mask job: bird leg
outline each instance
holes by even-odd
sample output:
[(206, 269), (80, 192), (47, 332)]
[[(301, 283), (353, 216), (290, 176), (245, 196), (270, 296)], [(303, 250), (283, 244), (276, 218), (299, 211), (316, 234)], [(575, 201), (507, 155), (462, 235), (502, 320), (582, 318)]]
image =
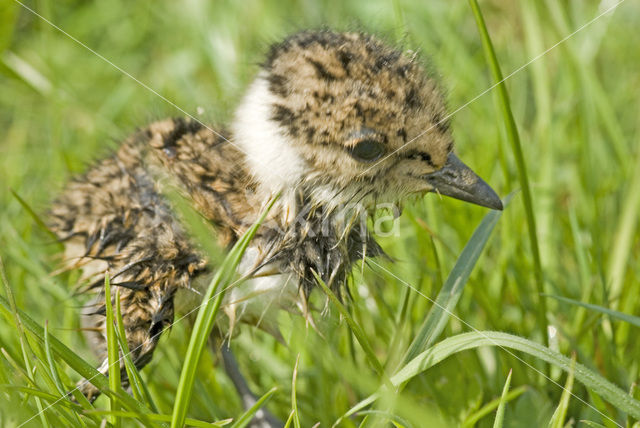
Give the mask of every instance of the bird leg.
[[(240, 370), (236, 360), (232, 352), (227, 343), (224, 343), (220, 350), (222, 355), (223, 365), (226, 373), (232, 382), (241, 399), (244, 410), (247, 410), (257, 403), (258, 398), (253, 394)], [(255, 414), (248, 428), (281, 428), (284, 424), (273, 415), (265, 408), (261, 408)], [(211, 349), (216, 353), (216, 344), (219, 339), (212, 334), (209, 341)]]

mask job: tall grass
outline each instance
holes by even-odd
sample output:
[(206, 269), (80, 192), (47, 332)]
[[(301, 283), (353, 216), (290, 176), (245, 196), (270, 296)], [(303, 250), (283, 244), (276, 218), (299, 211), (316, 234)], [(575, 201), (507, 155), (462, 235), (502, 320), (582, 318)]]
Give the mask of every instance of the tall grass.
[[(514, 193), (513, 199), (482, 241), (479, 254), (463, 250), (474, 245), (474, 231), (487, 214), (484, 209), (433, 195), (406, 207), (398, 236), (380, 240), (396, 263), (376, 260), (355, 272), (350, 288), (353, 298), (344, 309), (331, 302), (326, 313), (313, 312), (317, 332), (301, 317), (280, 315), (284, 345), (265, 333), (246, 328), (230, 343), (259, 404), (293, 426), (376, 426), (390, 421), (399, 426), (565, 426), (570, 421), (605, 427), (632, 426), (640, 415), (632, 387), (638, 380), (640, 344), (635, 338), (638, 333), (640, 274), (638, 237), (639, 129), (640, 54), (633, 37), (640, 22), (640, 4), (625, 0), (613, 14), (607, 14), (451, 117), (458, 154), (503, 195)], [(180, 426), (245, 424), (258, 407), (247, 412), (213, 354), (205, 351), (185, 365), (192, 325), (179, 321), (161, 340), (153, 362), (139, 373), (125, 360), (131, 395), (94, 369), (97, 363), (79, 331), (78, 312), (84, 298), (71, 295), (77, 272), (51, 276), (59, 249), (36, 220), (67, 180), (137, 127), (160, 117), (182, 115), (178, 110), (10, 0), (0, 4), (0, 254), (5, 266), (0, 308), (0, 426), (99, 426), (105, 418), (111, 425)], [(175, 104), (210, 124), (226, 123), (270, 42), (302, 28), (363, 29), (419, 52), (431, 62), (448, 94), (451, 112), (469, 101), (513, 71), (593, 18), (613, 3), (590, 0), (571, 2), (523, 0), (466, 2), (253, 0), (246, 2), (168, 1), (56, 2), (41, 0), (27, 5)], [(87, 378), (105, 393), (92, 405), (76, 392), (66, 396), (80, 378)], [(111, 347), (113, 359), (126, 345), (115, 305)], [(312, 295), (312, 305), (321, 309), (328, 298), (320, 287)], [(461, 266), (473, 267), (462, 284), (452, 282)], [(180, 417), (171, 414), (181, 390)], [(186, 366), (194, 382), (179, 381)], [(476, 25), (482, 12), (486, 28)]]

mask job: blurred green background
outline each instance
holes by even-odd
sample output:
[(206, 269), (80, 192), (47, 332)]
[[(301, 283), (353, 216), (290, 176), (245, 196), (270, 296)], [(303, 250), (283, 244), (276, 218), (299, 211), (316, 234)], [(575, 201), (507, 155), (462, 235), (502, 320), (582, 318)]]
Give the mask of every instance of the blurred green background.
[[(11, 0), (0, 0), (0, 253), (18, 306), (41, 324), (48, 320), (51, 333), (88, 360), (94, 360), (77, 328), (79, 304), (69, 292), (78, 275), (52, 277), (57, 249), (8, 190), (13, 189), (40, 215), (68, 179), (117, 145), (129, 132), (155, 119), (183, 114), (152, 91), (211, 125), (227, 123), (270, 44), (295, 31), (310, 28), (368, 31), (421, 55), (433, 66), (447, 92), (451, 112), (473, 100), (451, 118), (458, 154), (502, 195), (516, 191), (472, 274), (455, 314), (475, 329), (505, 331), (545, 343), (586, 365), (627, 391), (637, 382), (640, 354), (639, 328), (581, 307), (538, 295), (517, 172), (493, 91), (477, 97), (493, 85), (472, 12), (467, 1), (310, 1), (168, 1), (59, 1), (41, 0), (24, 3), (59, 28), (59, 30)], [(628, 0), (520, 71), (522, 66), (616, 3), (612, 1), (494, 1), (480, 2), (504, 75), (519, 70), (506, 81), (529, 172), (546, 293), (611, 308), (632, 315), (640, 315), (640, 242), (637, 228), (640, 203), (640, 90), (640, 2)], [(287, 346), (248, 328), (231, 343), (254, 392), (261, 395), (274, 386), (280, 388), (267, 404), (270, 411), (285, 421), (291, 410), (292, 373), (298, 354), (297, 400), (302, 426), (327, 426), (380, 386), (362, 352), (335, 311), (319, 317), (322, 334), (306, 327), (303, 318), (283, 318)], [(493, 426), (493, 412), (481, 413), (500, 395), (509, 369), (513, 369), (512, 390), (518, 392), (506, 406), (505, 427), (545, 426), (559, 403), (566, 375), (551, 367), (548, 380), (528, 366), (547, 371), (542, 363), (525, 355), (514, 356), (496, 347), (459, 353), (411, 381), (395, 401), (392, 412), (411, 426)], [(433, 299), (486, 210), (462, 203), (430, 196), (409, 205), (401, 219), (400, 236), (383, 240), (382, 245), (397, 261), (385, 267)], [(351, 310), (382, 362), (397, 359), (416, 332), (432, 303), (380, 269), (368, 267), (353, 279)], [(23, 364), (16, 327), (4, 317), (0, 322), (0, 426), (17, 426), (38, 411), (33, 396), (14, 387), (30, 385)], [(161, 413), (170, 413), (188, 337), (188, 323), (177, 323), (142, 374)], [(211, 353), (200, 364), (189, 416), (210, 421), (241, 415), (241, 403)], [(608, 426), (627, 423), (626, 416), (578, 383), (574, 385), (565, 422), (587, 420)], [(542, 298), (548, 304), (547, 320), (557, 334), (544, 338), (535, 312)], [(452, 317), (443, 336), (471, 330), (469, 326)], [(359, 426), (363, 414), (341, 422), (345, 426)], [(44, 420), (36, 417), (27, 426), (40, 426)], [(96, 407), (107, 408), (102, 397)]]

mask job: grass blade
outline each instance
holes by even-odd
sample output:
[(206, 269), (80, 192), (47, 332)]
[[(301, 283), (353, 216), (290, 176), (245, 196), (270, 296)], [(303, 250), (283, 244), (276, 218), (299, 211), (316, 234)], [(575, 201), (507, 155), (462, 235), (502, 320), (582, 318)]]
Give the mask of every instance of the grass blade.
[(593, 304), (586, 303), (576, 300), (564, 297), (552, 295), (545, 294), (544, 297), (549, 297), (560, 301), (592, 310), (605, 314), (622, 321), (626, 322), (640, 328), (640, 317), (634, 316), (617, 311), (601, 306)]
[[(131, 397), (120, 386), (115, 392), (110, 390), (107, 377), (102, 374), (94, 367), (71, 350), (54, 336), (49, 334), (49, 340), (52, 351), (70, 366), (74, 370), (81, 376), (98, 388), (106, 395), (110, 395), (117, 394), (121, 402), (129, 409), (138, 412), (141, 419), (144, 420), (145, 416), (149, 411), (144, 405)], [(42, 327), (22, 311), (18, 310), (22, 326), (44, 344), (44, 332)], [(0, 296), (0, 311), (6, 319), (11, 320), (12, 314), (9, 303), (4, 297)]]
[(277, 387), (274, 387), (271, 389), (261, 397), (244, 413), (235, 421), (231, 428), (243, 428), (247, 426), (251, 421), (254, 416), (259, 409), (262, 408), (271, 397), (278, 389)]
[(413, 428), (413, 425), (408, 421), (398, 416), (391, 413), (380, 410), (366, 410), (358, 413), (359, 416), (366, 415), (359, 427), (364, 427), (368, 426), (368, 416), (373, 416), (378, 418), (378, 420), (383, 419), (390, 423), (394, 426), (398, 428)]
[(16, 390), (24, 393), (30, 395), (46, 400), (51, 403), (55, 403), (67, 408), (81, 410), (81, 406), (77, 404), (71, 402), (67, 400), (60, 401), (58, 396), (54, 394), (48, 393), (39, 389), (13, 385), (0, 385), (0, 388), (7, 389)]
[(432, 345), (441, 333), (457, 303), (468, 280), (469, 276), (501, 215), (501, 211), (491, 211), (486, 215), (469, 240), (458, 258), (454, 267), (446, 280), (419, 331), (403, 357), (403, 365), (419, 354), (420, 351)]
[(571, 365), (559, 404), (551, 418), (549, 424), (549, 428), (563, 428), (564, 424), (566, 418), (574, 380), (574, 373), (576, 358), (574, 353), (571, 360)]
[(61, 395), (66, 395), (65, 389), (63, 384), (59, 376), (55, 362), (51, 353), (51, 348), (49, 340), (48, 326), (48, 322), (45, 322), (44, 333), (44, 340), (45, 352), (50, 371), (55, 384), (58, 391)]
[[(527, 171), (518, 131), (511, 109), (509, 99), (503, 77), (491, 40), (480, 9), (476, 0), (469, 0), (482, 41), (483, 48), (495, 83), (503, 121), (509, 141), (511, 145), (517, 167), (519, 180), (522, 191), (531, 248), (534, 265), (534, 275), (536, 283), (536, 289), (539, 296), (544, 292), (544, 283), (533, 204)], [(538, 297), (538, 325), (542, 339), (547, 340), (546, 321), (547, 308), (545, 299)]]
[(288, 428), (290, 427), (293, 420), (294, 415), (294, 411), (292, 410), (289, 415), (286, 422), (285, 423), (284, 428)]
[(391, 385), (382, 365), (377, 358), (374, 351), (369, 342), (364, 332), (340, 301), (319, 276), (315, 271), (313, 273), (317, 282), (344, 318), (364, 351), (370, 363), (383, 381), (383, 382), (389, 386)]
[[(231, 419), (227, 419), (214, 422), (207, 422), (186, 417), (184, 426), (188, 426), (205, 428), (218, 427), (222, 427), (228, 425), (231, 421)], [(102, 410), (92, 410), (84, 413), (94, 415), (106, 415), (117, 416), (123, 418), (129, 418), (136, 419), (140, 416), (134, 412)], [(147, 416), (151, 421), (163, 422), (170, 422), (172, 416), (163, 414), (151, 414)]]
[[(391, 381), (394, 386), (402, 385), (420, 374), (451, 356), (466, 350), (487, 346), (495, 346), (504, 349), (513, 349), (527, 354), (558, 367), (567, 373), (574, 372), (574, 378), (616, 407), (621, 411), (638, 418), (640, 414), (640, 402), (612, 383), (597, 373), (578, 363), (573, 363), (571, 359), (538, 343), (510, 334), (491, 331), (477, 331), (460, 334), (443, 340), (420, 354), (392, 376)], [(382, 395), (378, 391), (354, 406), (336, 421), (333, 426), (338, 426), (341, 421), (363, 409), (377, 400)], [(602, 413), (603, 417), (608, 417), (606, 414)]]
[(341, 426), (343, 420), (344, 420), (359, 412), (360, 412), (371, 404), (373, 404), (381, 395), (380, 393), (376, 392), (358, 403), (349, 409), (346, 413), (336, 420), (332, 426), (332, 428), (336, 427)]
[(47, 235), (53, 239), (53, 242), (56, 242), (61, 249), (64, 246), (59, 242), (59, 238), (53, 233), (42, 219), (36, 213), (31, 207), (17, 192), (10, 188), (11, 195), (12, 194), (23, 208), (32, 218), (35, 222)]
[[(484, 405), (483, 407), (465, 419), (462, 425), (463, 428), (469, 428), (474, 426), (479, 420), (488, 415), (498, 408), (498, 407), (503, 401), (503, 397), (498, 397)], [(525, 385), (515, 388), (507, 393), (504, 397), (504, 402), (506, 403), (518, 397), (528, 390), (530, 388), (526, 385)]]
[[(610, 292), (612, 296), (618, 299), (623, 296), (619, 309), (624, 312), (630, 312), (634, 310), (639, 294), (638, 288), (633, 280), (630, 288), (624, 280), (626, 272), (629, 268), (628, 260), (633, 257), (632, 251), (638, 228), (638, 216), (640, 212), (640, 154), (639, 154), (634, 168), (634, 172), (624, 199), (622, 209), (614, 239), (609, 260), (607, 281), (610, 286)], [(627, 325), (621, 325), (618, 330), (618, 343), (625, 343), (628, 336)], [(625, 288), (629, 288), (625, 293)]]
[[(49, 339), (48, 326), (48, 322), (45, 322), (44, 333), (44, 343), (45, 353), (50, 373), (51, 371), (51, 377), (60, 395), (65, 398), (67, 402), (71, 402), (71, 401), (65, 391), (66, 391), (64, 385), (61, 380), (54, 360), (52, 354)], [(84, 423), (76, 413), (73, 413), (73, 416), (78, 426), (86, 426)]]
[(298, 354), (294, 368), (293, 372), (292, 381), (292, 390), (291, 394), (292, 406), (292, 418), (293, 424), (295, 428), (301, 428), (299, 417), (297, 402), (297, 390), (296, 386), (297, 376), (299, 364), (300, 355)]
[[(116, 391), (121, 386), (119, 349), (116, 337), (113, 309), (111, 295), (109, 273), (105, 273), (105, 292), (106, 326), (106, 331), (108, 362), (108, 380), (111, 390)], [(115, 412), (121, 409), (116, 395), (110, 397), (110, 410)], [(115, 428), (119, 428), (121, 424), (120, 418), (112, 413), (111, 418), (111, 423)]]
[[(558, 367), (566, 372), (570, 372), (572, 365), (571, 360), (563, 355), (535, 342), (507, 333), (487, 331), (477, 331), (457, 335), (446, 339), (442, 341), (420, 354), (394, 375), (391, 380), (394, 385), (402, 384), (450, 356), (469, 349), (473, 349), (483, 346), (495, 346), (520, 351)], [(597, 373), (578, 363), (575, 363), (574, 378), (594, 391), (621, 411), (640, 418), (640, 401), (634, 399), (621, 389)]]
[(511, 378), (512, 374), (512, 370), (510, 370), (505, 383), (500, 400), (496, 413), (496, 416), (494, 422), (493, 428), (501, 428), (503, 427), (505, 407), (506, 406), (507, 398), (510, 386)]
[(25, 370), (11, 355), (5, 348), (0, 348), (0, 352), (3, 356), (5, 360), (9, 363), (13, 370), (22, 376), (32, 387), (37, 388), (37, 384), (35, 382), (32, 378), (30, 373)]
[(0, 62), (25, 83), (41, 94), (43, 96), (48, 96), (53, 90), (53, 85), (40, 71), (31, 64), (12, 52), (7, 50), (0, 57)]
[(231, 280), (240, 261), (250, 241), (253, 237), (269, 211), (277, 199), (277, 196), (271, 202), (255, 224), (250, 227), (234, 246), (218, 269), (210, 284), (204, 297), (197, 316), (191, 336), (179, 382), (173, 411), (171, 428), (179, 428), (183, 426), (190, 401), (195, 377), (196, 368), (211, 331), (216, 315), (224, 297), (226, 287)]
[[(14, 321), (19, 334), (19, 341), (26, 370), (28, 373), (32, 373), (30, 361), (30, 354), (34, 354), (30, 348), (19, 312), (17, 308), (16, 302), (5, 272), (3, 260), (0, 257), (0, 276), (4, 286), (13, 320)], [(36, 395), (35, 399), (38, 410), (38, 414), (43, 426), (48, 427), (50, 426), (40, 400)]]
[(589, 427), (596, 428), (606, 428), (606, 426), (592, 421), (584, 420), (580, 420), (580, 424), (581, 423)]

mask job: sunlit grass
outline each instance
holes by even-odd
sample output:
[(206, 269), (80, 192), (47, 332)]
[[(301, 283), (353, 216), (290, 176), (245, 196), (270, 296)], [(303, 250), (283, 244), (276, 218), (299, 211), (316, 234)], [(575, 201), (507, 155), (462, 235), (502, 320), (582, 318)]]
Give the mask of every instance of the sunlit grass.
[[(464, 252), (487, 210), (432, 195), (405, 208), (399, 235), (380, 242), (396, 263), (376, 260), (355, 272), (345, 313), (331, 302), (328, 313), (313, 312), (317, 333), (300, 317), (280, 316), (285, 345), (263, 333), (245, 327), (230, 343), (252, 390), (275, 416), (294, 425), (376, 426), (390, 420), (405, 426), (561, 426), (584, 419), (606, 427), (633, 426), (639, 403), (628, 393), (638, 379), (640, 344), (637, 340), (640, 295), (638, 229), (640, 168), (639, 133), (640, 54), (635, 43), (640, 11), (639, 3), (627, 1), (505, 82), (505, 95), (486, 94), (452, 116), (457, 154), (503, 195), (514, 193), (510, 203), (485, 237), (477, 261)], [(193, 322), (181, 320), (162, 339), (152, 363), (138, 374), (130, 362), (124, 367), (135, 382), (130, 395), (95, 370), (97, 363), (78, 329), (82, 297), (71, 296), (77, 272), (51, 277), (59, 249), (37, 221), (65, 182), (138, 126), (161, 117), (182, 113), (10, 0), (0, 6), (0, 252), (6, 271), (0, 308), (0, 426), (78, 426), (97, 427), (103, 419), (129, 426), (135, 419), (147, 425), (170, 425), (178, 390), (189, 388), (190, 399), (180, 402), (185, 424), (196, 426), (215, 421), (243, 426), (249, 417), (215, 355), (206, 351), (188, 360), (194, 384), (179, 387)], [(518, 2), (478, 1), (495, 54), (495, 63), (487, 62), (473, 11), (466, 1), (221, 1), (55, 2), (42, 0), (28, 5), (183, 109), (212, 124), (226, 123), (271, 42), (302, 28), (363, 29), (421, 53), (431, 62), (447, 92), (452, 112), (498, 81), (495, 66), (507, 75), (614, 4), (595, 0), (570, 2), (522, 0)], [(75, 402), (65, 395), (84, 377), (105, 393), (92, 405), (75, 392)], [(462, 285), (446, 284), (461, 263), (474, 267)], [(116, 321), (112, 343), (113, 357), (127, 345)], [(517, 128), (522, 158), (515, 152), (509, 126)], [(311, 300), (321, 310), (327, 297), (320, 287)], [(443, 316), (431, 302), (436, 299), (456, 316)], [(522, 189), (522, 161), (531, 194)], [(532, 249), (533, 238), (538, 240), (539, 260)], [(405, 386), (397, 393), (385, 381)], [(109, 408), (112, 399), (121, 406), (116, 412)], [(547, 337), (547, 322), (557, 335)]]

